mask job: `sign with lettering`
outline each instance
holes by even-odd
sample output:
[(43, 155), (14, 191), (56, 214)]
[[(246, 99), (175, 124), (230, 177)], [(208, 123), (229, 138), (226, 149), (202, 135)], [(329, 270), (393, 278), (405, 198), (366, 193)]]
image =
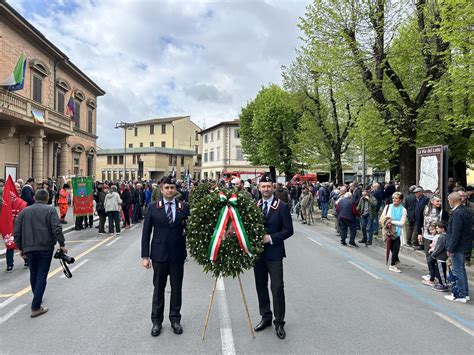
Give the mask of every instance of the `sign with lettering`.
[(428, 193), (442, 195), (444, 160), (443, 156), (444, 152), (444, 147), (440, 145), (438, 146), (425, 147), (417, 148), (416, 171), (416, 185), (420, 186)]

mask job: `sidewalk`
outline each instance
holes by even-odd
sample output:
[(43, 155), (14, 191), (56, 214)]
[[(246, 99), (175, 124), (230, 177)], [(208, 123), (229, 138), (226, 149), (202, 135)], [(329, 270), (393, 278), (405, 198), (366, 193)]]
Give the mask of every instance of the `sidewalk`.
[[(405, 246), (401, 246), (400, 251), (400, 255), (404, 255), (412, 258), (424, 264), (426, 263), (426, 259), (424, 251), (414, 250), (413, 248)], [(314, 216), (314, 226), (321, 225), (321, 224), (334, 229), (335, 227), (334, 217), (331, 213), (327, 214), (330, 220), (320, 220), (320, 211), (315, 207)], [(385, 251), (385, 244), (382, 239), (380, 232), (379, 235), (374, 235), (373, 244), (374, 245), (381, 248)], [(474, 268), (472, 264), (470, 266), (466, 266), (466, 270), (468, 278), (469, 283), (474, 285)], [(360, 230), (357, 230), (356, 241), (362, 238)], [(335, 233), (334, 234), (334, 238), (339, 238)]]
[[(70, 205), (67, 212), (66, 219), (67, 224), (63, 224), (63, 233), (65, 234), (74, 230), (75, 223), (75, 219), (73, 213), (73, 209)], [(4, 241), (0, 242), (0, 258), (4, 258), (6, 253), (6, 248), (5, 250), (3, 242)], [(98, 221), (98, 216), (94, 216), (94, 222)], [(55, 206), (57, 212), (59, 217), (59, 207)]]

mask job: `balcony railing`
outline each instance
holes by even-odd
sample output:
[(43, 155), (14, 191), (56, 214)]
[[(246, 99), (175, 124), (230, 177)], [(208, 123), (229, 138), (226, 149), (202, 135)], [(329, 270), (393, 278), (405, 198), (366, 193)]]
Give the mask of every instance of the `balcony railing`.
[(20, 95), (0, 89), (0, 110), (16, 113), (14, 116), (30, 123), (34, 122), (32, 111), (33, 110), (39, 113), (42, 113), (45, 121), (44, 127), (63, 132), (63, 133), (72, 134), (73, 130), (73, 122), (66, 116), (48, 107)]

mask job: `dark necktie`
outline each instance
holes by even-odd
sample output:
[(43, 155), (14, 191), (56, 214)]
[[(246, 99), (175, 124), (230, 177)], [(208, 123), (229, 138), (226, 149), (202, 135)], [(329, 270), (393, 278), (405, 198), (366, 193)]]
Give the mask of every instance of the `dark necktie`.
[(171, 224), (173, 223), (173, 214), (171, 206), (172, 204), (171, 202), (167, 202), (166, 205), (167, 205), (166, 214), (170, 225)]
[(263, 213), (265, 217), (266, 216), (268, 211), (268, 203), (266, 200), (264, 203)]

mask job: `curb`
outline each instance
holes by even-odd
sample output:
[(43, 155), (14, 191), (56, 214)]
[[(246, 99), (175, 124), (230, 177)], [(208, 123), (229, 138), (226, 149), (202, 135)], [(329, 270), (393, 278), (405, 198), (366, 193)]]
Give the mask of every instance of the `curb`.
[[(63, 234), (66, 234), (74, 230), (75, 226), (74, 224), (63, 229)], [(0, 259), (3, 258), (5, 258), (6, 254), (6, 248), (4, 249), (0, 249)], [(99, 218), (97, 215), (95, 218), (94, 216), (93, 222), (95, 222), (99, 220)], [(93, 228), (95, 228), (94, 225)]]

